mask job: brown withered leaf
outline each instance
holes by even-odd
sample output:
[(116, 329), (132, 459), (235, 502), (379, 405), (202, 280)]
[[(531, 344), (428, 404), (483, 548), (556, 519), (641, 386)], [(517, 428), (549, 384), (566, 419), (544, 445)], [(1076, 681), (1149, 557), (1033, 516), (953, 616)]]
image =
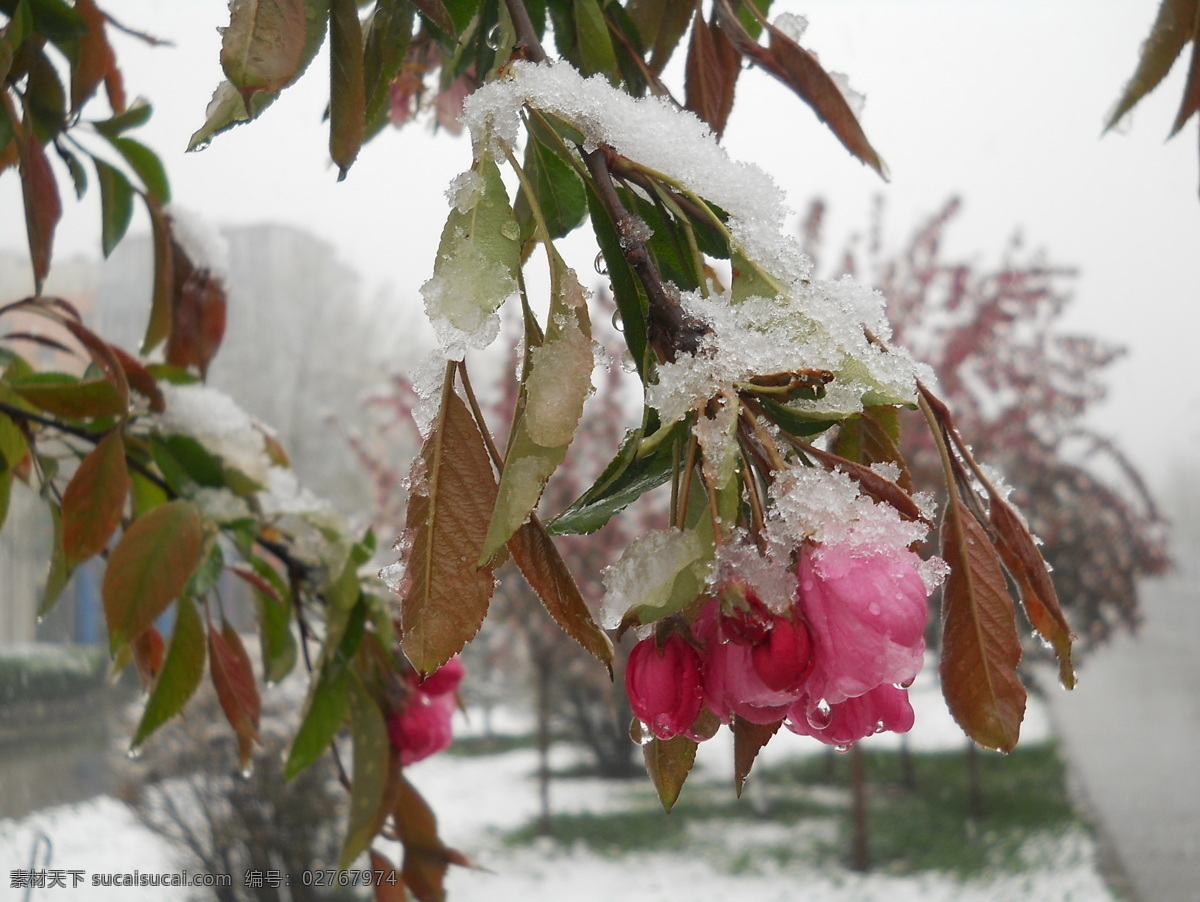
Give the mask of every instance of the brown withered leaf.
[(405, 564), (401, 612), (402, 647), (414, 666), (422, 673), (431, 673), (453, 656), (476, 634), (485, 616), (493, 589), (492, 566), (477, 567), (496, 499), (496, 481), (484, 441), (468, 408), (450, 387), (443, 394), (442, 409), (413, 469), (423, 475), (414, 481), (406, 515), (407, 533), (412, 537)]
[(121, 429), (115, 429), (106, 435), (82, 461), (63, 492), (62, 503), (62, 546), (69, 565), (73, 566), (101, 552), (106, 546), (120, 524), (129, 490), (129, 480)]
[(769, 724), (756, 724), (736, 716), (730, 724), (734, 737), (735, 787), (738, 797), (740, 797), (747, 777), (759, 752), (777, 732), (782, 724), (782, 720)]
[(237, 735), (240, 768), (248, 765), (253, 743), (259, 741), (258, 733), (261, 703), (249, 657), (236, 631), (228, 622), (224, 622), (219, 633), (211, 623), (208, 629), (208, 642), (211, 679), (221, 707), (229, 723)]
[(370, 868), (373, 877), (373, 883), (374, 902), (405, 902), (407, 896), (404, 883), (399, 873), (390, 859), (373, 849), (368, 849)]
[(612, 670), (613, 646), (608, 637), (597, 625), (568, 568), (542, 523), (534, 516), (516, 532), (506, 545), (513, 559), (549, 614), (564, 631), (588, 652), (607, 666), (611, 678)]
[(444, 877), (449, 865), (469, 866), (470, 862), (462, 853), (446, 846), (438, 835), (436, 819), (430, 807), (411, 784), (401, 775), (394, 812), (395, 830), (404, 850), (401, 876), (407, 889), (420, 902), (440, 902), (445, 898)]
[(685, 107), (695, 113), (710, 126), (718, 137), (722, 135), (733, 105), (736, 82), (741, 70), (741, 56), (722, 30), (704, 20), (698, 9), (694, 18), (686, 62)]
[(1016, 672), (1021, 653), (1013, 604), (999, 561), (985, 530), (956, 497), (948, 504), (942, 527), (942, 556), (951, 569), (943, 589), (943, 631), (940, 671), (943, 692), (952, 715), (970, 738), (982, 746), (1007, 752), (1016, 746), (1026, 703), (1026, 692)]
[(697, 742), (685, 736), (679, 735), (667, 740), (654, 738), (642, 746), (646, 769), (658, 793), (661, 803), (666, 811), (670, 811), (677, 800), (682, 787), (695, 761)]
[(887, 168), (867, 138), (857, 117), (837, 85), (812, 54), (795, 43), (792, 38), (768, 22), (763, 22), (769, 38), (768, 47), (764, 48), (746, 32), (726, 0), (715, 0), (714, 12), (718, 25), (743, 56), (768, 72), (786, 85), (811, 107), (821, 121), (825, 123), (848, 151), (875, 170), (886, 180)]
[(1075, 684), (1075, 675), (1071, 657), (1073, 634), (1058, 601), (1056, 592), (1045, 562), (1028, 530), (1012, 507), (995, 493), (991, 493), (989, 501), (989, 519), (996, 536), (995, 546), (1004, 565), (1018, 588), (1021, 601), (1032, 626), (1054, 649), (1059, 662), (1060, 681), (1065, 688), (1072, 689)]

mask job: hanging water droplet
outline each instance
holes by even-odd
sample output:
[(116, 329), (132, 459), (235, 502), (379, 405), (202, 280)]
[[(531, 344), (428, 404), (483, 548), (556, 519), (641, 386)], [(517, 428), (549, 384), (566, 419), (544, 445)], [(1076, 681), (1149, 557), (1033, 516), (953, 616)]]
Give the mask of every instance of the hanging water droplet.
[(133, 761), (137, 760), (142, 757), (143, 749), (139, 746), (137, 747), (133, 747), (128, 750), (126, 754), (127, 759)]
[(191, 152), (201, 152), (208, 149), (211, 144), (211, 139), (204, 139), (193, 147), (191, 148)]
[(649, 725), (643, 722), (639, 721), (640, 730), (640, 734), (637, 738), (638, 743), (641, 745), (647, 745), (655, 739), (654, 735)]
[(607, 267), (603, 252), (598, 252), (594, 261), (594, 266), (595, 270), (598, 274), (603, 276), (608, 275)]
[(637, 371), (637, 364), (631, 352), (627, 348), (620, 354), (620, 363), (621, 367), (624, 372), (632, 374)]
[(815, 705), (806, 711), (806, 718), (809, 724), (813, 729), (822, 730), (826, 728), (830, 725), (832, 718), (832, 713), (830, 705), (825, 699), (821, 699)]
[(44, 616), (40, 615), (39, 614), (36, 618), (36, 623), (37, 625), (41, 625), (44, 621)]
[(838, 744), (834, 746), (834, 749), (837, 753), (842, 754), (849, 752), (852, 744)]
[(611, 320), (613, 328), (617, 331), (623, 333), (624, 331), (623, 319), (619, 310), (614, 310), (612, 316)]
[(494, 51), (499, 50), (503, 43), (504, 35), (504, 31), (501, 25), (497, 22), (488, 32), (486, 36), (486, 42), (488, 47)]
[(238, 772), (238, 777), (244, 781), (248, 781), (253, 775), (253, 769), (252, 765), (248, 764)]

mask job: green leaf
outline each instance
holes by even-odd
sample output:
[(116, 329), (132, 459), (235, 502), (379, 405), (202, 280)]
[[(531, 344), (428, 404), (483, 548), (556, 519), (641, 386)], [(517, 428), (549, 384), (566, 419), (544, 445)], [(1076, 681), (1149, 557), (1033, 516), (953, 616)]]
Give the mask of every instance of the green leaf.
[(351, 722), (353, 749), (353, 766), (347, 834), (339, 859), (338, 868), (347, 868), (370, 843), (378, 831), (387, 812), (385, 794), (388, 781), (390, 746), (387, 730), (382, 713), (370, 694), (357, 678), (350, 682), (348, 697)]
[(15, 468), (22, 462), (28, 453), (28, 445), (23, 432), (7, 414), (0, 413), (0, 463), (4, 464), (9, 468)]
[[(62, 142), (56, 142), (54, 146), (55, 152), (67, 167), (74, 187), (77, 199), (82, 199), (87, 190), (87, 175), (86, 171), (76, 155), (65, 147)], [(4, 146), (5, 142), (2, 135), (0, 135), (0, 147)], [(0, 115), (0, 124), (7, 118)]]
[(339, 181), (343, 180), (357, 156), (364, 139), (366, 126), (366, 102), (364, 78), (364, 50), (362, 29), (355, 0), (332, 0), (330, 8), (330, 55), (331, 77), (330, 106), (330, 155), (339, 170)]
[(68, 561), (73, 565), (102, 552), (120, 524), (129, 490), (129, 481), (122, 432), (118, 429), (107, 434), (82, 461), (64, 491), (62, 502), (62, 542)]
[(26, 37), (34, 30), (35, 26), (29, 0), (21, 0), (14, 4), (10, 0), (6, 0), (0, 7), (10, 18), (4, 29), (4, 34), (14, 51), (20, 48)]
[(222, 30), (221, 66), (226, 76), (249, 105), (250, 96), (259, 92), (271, 93), (279, 91), (296, 77), (302, 66), (306, 32), (306, 12), (304, 0), (233, 0), (230, 4), (230, 24)]
[(135, 470), (130, 472), (132, 511), (134, 518), (140, 517), (169, 500), (166, 490), (158, 484)]
[(154, 255), (154, 271), (151, 310), (141, 349), (142, 354), (146, 355), (165, 340), (170, 335), (172, 319), (172, 302), (174, 294), (174, 271), (175, 265), (170, 226), (160, 204), (148, 195), (142, 195), (151, 219)]
[(310, 690), (301, 722), (289, 750), (284, 769), (284, 779), (290, 781), (319, 758), (333, 739), (346, 715), (348, 703), (349, 675), (344, 663), (330, 661), (325, 664)]
[(525, 403), (514, 424), (497, 493), (496, 503), (479, 563), (491, 560), (535, 509), (548, 479), (562, 462), (575, 433), (585, 400), (591, 392), (591, 374), (594, 364), (586, 296), (576, 276), (553, 248), (549, 248), (551, 271), (551, 299), (547, 328), (542, 345), (530, 349), (530, 366), (523, 385)]
[[(35, 30), (56, 44), (66, 44), (86, 34), (88, 27), (75, 9), (62, 0), (33, 0), (28, 4), (24, 2), (19, 4), (13, 0), (3, 0), (0, 4), (0, 11), (11, 17), (23, 8), (31, 12), (32, 25)], [(20, 19), (24, 24), (28, 21), (22, 13)]]
[[(527, 175), (533, 185), (537, 201), (551, 238), (563, 237), (582, 223), (587, 214), (587, 194), (582, 181), (572, 166), (556, 154), (552, 149), (536, 138), (531, 138), (527, 143), (524, 166)], [(521, 229), (522, 242), (534, 235), (535, 223), (528, 197), (523, 188), (518, 193), (514, 206), (514, 213)]]
[(468, 184), (461, 188), (443, 229), (432, 278), (421, 287), (428, 315), (439, 333), (474, 335), (491, 320), (500, 304), (517, 290), (520, 261), (519, 228), (509, 205), (508, 196), (495, 162), (486, 154), (475, 161)]
[(180, 593), (199, 564), (203, 548), (203, 527), (199, 511), (191, 501), (178, 500), (156, 508), (132, 523), (110, 554), (102, 585), (102, 591), (110, 641), (110, 650), (114, 653), (152, 623)]
[(127, 405), (109, 379), (91, 379), (79, 380), (57, 373), (43, 373), (18, 382), (11, 383), (12, 389), (22, 398), (39, 409), (58, 416), (74, 419), (120, 417), (126, 413)]
[(584, 75), (602, 74), (613, 84), (620, 83), (620, 71), (604, 14), (597, 0), (574, 0), (572, 5), (578, 44), (579, 67)]
[(657, 791), (665, 811), (669, 812), (677, 800), (681, 789), (694, 763), (698, 744), (685, 736), (680, 735), (668, 740), (653, 738), (642, 747), (646, 769)]
[(105, 137), (111, 141), (126, 132), (145, 124), (152, 116), (152, 106), (143, 99), (139, 98), (124, 111), (105, 120), (97, 121), (92, 123), (93, 127)]
[(588, 190), (587, 199), (592, 226), (605, 263), (613, 294), (622, 323), (624, 339), (643, 382), (647, 380), (647, 331), (648, 301), (640, 284), (626, 260), (616, 231), (602, 203), (597, 196), (594, 185), (589, 181), (585, 183)]
[(153, 434), (150, 438), (152, 455), (159, 469), (175, 494), (191, 494), (196, 486), (220, 488), (225, 486), (225, 474), (220, 462), (198, 441), (190, 436)]
[(36, 616), (45, 616), (56, 604), (73, 573), (73, 569), (62, 548), (62, 522), (61, 511), (57, 505), (51, 505), (50, 510), (53, 526), (53, 534), (50, 564), (46, 582)]
[(101, 192), (102, 232), (102, 248), (105, 258), (109, 256), (124, 236), (132, 217), (134, 191), (127, 178), (121, 171), (93, 157)]
[[(205, 111), (205, 122), (190, 138), (187, 151), (204, 150), (214, 137), (242, 123), (257, 117), (278, 98), (280, 91), (259, 91), (251, 95), (247, 102), (233, 82), (227, 79), (218, 85)], [(291, 83), (300, 77), (316, 55), (325, 37), (329, 14), (329, 0), (305, 0), (306, 30), (300, 65), (293, 77)]]
[(824, 432), (845, 416), (841, 414), (812, 412), (791, 407), (769, 399), (759, 399), (758, 403), (762, 406), (769, 419), (785, 431), (796, 437), (811, 437)]
[(948, 504), (942, 528), (942, 556), (951, 569), (943, 589), (943, 630), (940, 674), (943, 692), (951, 713), (970, 739), (983, 746), (1007, 752), (1016, 746), (1026, 703), (1026, 693), (1016, 671), (1022, 653), (1013, 604), (998, 558), (985, 531), (959, 498)]
[(441, 411), (413, 469), (424, 476), (414, 481), (407, 508), (405, 537), (411, 537), (401, 590), (401, 629), (403, 650), (416, 669), (430, 674), (453, 656), (475, 635), (485, 616), (493, 590), (491, 566), (477, 567), (497, 493), (490, 459), (475, 420), (449, 384), (444, 390)]
[(258, 617), (264, 676), (264, 680), (269, 683), (279, 682), (294, 669), (297, 659), (297, 643), (291, 628), (291, 609), (286, 598), (273, 598), (261, 591), (255, 590), (255, 595)]
[(227, 720), (237, 735), (240, 767), (244, 769), (248, 766), (253, 743), (260, 741), (258, 732), (261, 709), (261, 702), (249, 657), (235, 629), (225, 620), (219, 633), (210, 623), (208, 631), (210, 674), (219, 703)]
[(628, 5), (628, 12), (639, 30), (642, 45), (652, 50), (649, 64), (651, 69), (661, 74), (688, 27), (697, 4), (695, 0), (632, 0)]
[(682, 531), (671, 530), (673, 537), (669, 565), (660, 558), (654, 581), (644, 581), (638, 588), (638, 601), (623, 615), (622, 626), (647, 624), (679, 612), (698, 597), (705, 589), (707, 575), (714, 552), (706, 504), (690, 506), (703, 512), (703, 519), (698, 522), (704, 527)]
[(1193, 35), (1200, 0), (1162, 0), (1150, 34), (1142, 44), (1138, 66), (1106, 122), (1105, 131), (1113, 128), (1140, 100), (1160, 83)]
[(144, 145), (130, 138), (118, 137), (111, 139), (112, 145), (123, 157), (137, 175), (151, 197), (160, 204), (167, 204), (170, 200), (170, 191), (169, 182), (162, 162), (154, 152)]
[(195, 604), (190, 598), (184, 597), (177, 602), (174, 630), (161, 671), (152, 690), (131, 744), (134, 749), (163, 724), (180, 711), (194, 693), (203, 676), (206, 657), (206, 646), (202, 622)]
[(594, 485), (547, 525), (550, 535), (575, 534), (588, 534), (602, 527), (616, 514), (647, 492), (667, 482), (672, 476), (674, 454), (669, 440), (660, 444), (650, 453), (639, 459), (637, 452), (643, 437), (642, 429), (628, 431), (621, 448)]
[(367, 29), (364, 52), (364, 82), (366, 94), (366, 121), (373, 122), (389, 106), (390, 84), (399, 71), (411, 41), (413, 25), (413, 6), (405, 0), (378, 0)]

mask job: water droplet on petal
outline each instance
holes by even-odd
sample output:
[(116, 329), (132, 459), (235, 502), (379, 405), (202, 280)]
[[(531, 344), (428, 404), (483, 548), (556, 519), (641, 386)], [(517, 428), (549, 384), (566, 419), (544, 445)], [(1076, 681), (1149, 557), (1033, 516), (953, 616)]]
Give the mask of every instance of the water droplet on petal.
[(829, 703), (822, 698), (813, 706), (806, 711), (806, 718), (809, 724), (813, 729), (820, 730), (826, 729), (830, 725), (832, 718), (832, 712)]

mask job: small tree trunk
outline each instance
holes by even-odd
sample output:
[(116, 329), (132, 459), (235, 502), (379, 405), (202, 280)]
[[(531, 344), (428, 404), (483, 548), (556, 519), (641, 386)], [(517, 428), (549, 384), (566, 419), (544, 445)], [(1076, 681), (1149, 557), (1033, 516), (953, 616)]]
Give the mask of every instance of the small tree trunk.
[(852, 788), (852, 836), (850, 866), (853, 871), (866, 872), (870, 866), (868, 835), (868, 821), (867, 798), (865, 779), (865, 767), (861, 747), (856, 742), (850, 749), (851, 778)]
[(968, 802), (968, 811), (969, 817), (975, 820), (981, 820), (985, 817), (986, 809), (983, 791), (978, 747), (972, 742), (967, 744), (966, 763)]
[(551, 741), (550, 722), (551, 711), (550, 694), (550, 681), (553, 669), (550, 656), (536, 649), (533, 656), (535, 680), (538, 762), (538, 786), (540, 807), (539, 828), (539, 835), (551, 835), (552, 825), (550, 805), (550, 777), (549, 754)]

